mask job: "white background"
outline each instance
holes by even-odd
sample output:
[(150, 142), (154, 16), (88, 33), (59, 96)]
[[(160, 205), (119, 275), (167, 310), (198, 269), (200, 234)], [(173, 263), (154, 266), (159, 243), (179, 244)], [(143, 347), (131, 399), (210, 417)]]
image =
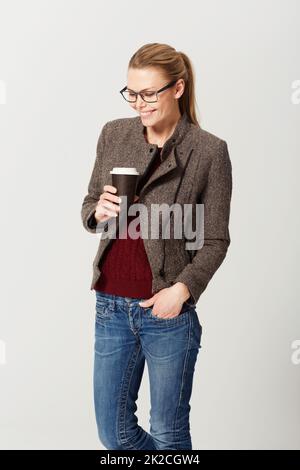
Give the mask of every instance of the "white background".
[[(257, 0), (161, 1), (142, 2), (52, 0), (0, 1), (0, 80), (6, 91), (6, 101), (0, 105), (1, 271), (0, 339), (6, 343), (6, 363), (0, 365), (0, 447), (8, 449), (100, 449), (93, 407), (92, 377), (95, 303), (95, 292), (90, 290), (93, 262), (99, 239), (85, 231), (81, 223), (80, 210), (94, 162), (98, 135), (107, 120), (136, 115), (118, 92), (126, 83), (128, 61), (133, 53), (146, 42), (166, 43), (190, 55), (196, 75), (196, 92), (201, 127), (227, 141), (233, 168), (233, 189), (230, 224), (231, 244), (224, 262), (199, 300), (197, 309), (203, 329), (202, 344), (196, 368), (191, 406), (191, 430), (194, 449), (291, 449), (300, 447), (300, 366), (292, 363), (292, 342), (300, 337), (299, 302), (299, 139), (300, 105), (292, 102), (292, 83), (300, 79), (300, 1)], [(149, 393), (146, 367), (138, 402), (138, 416), (144, 429), (149, 430)]]

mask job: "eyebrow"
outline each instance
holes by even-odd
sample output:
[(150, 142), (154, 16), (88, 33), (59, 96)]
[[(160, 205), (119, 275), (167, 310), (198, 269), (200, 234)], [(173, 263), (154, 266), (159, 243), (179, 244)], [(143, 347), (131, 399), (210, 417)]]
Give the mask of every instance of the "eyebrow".
[[(151, 89), (156, 88), (154, 87), (149, 87), (147, 88), (146, 88), (142, 90), (139, 91), (141, 92)], [(126, 88), (130, 91), (133, 91), (135, 94), (136, 92), (128, 87)]]

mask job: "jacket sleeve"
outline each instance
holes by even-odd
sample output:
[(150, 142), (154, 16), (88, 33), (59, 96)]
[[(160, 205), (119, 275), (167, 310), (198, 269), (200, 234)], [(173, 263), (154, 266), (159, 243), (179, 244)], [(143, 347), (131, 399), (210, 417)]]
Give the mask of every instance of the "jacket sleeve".
[(172, 284), (179, 282), (183, 282), (188, 288), (195, 304), (196, 304), (208, 283), (223, 261), (225, 257), (230, 244), (229, 223), (232, 188), (232, 167), (228, 151), (227, 143), (222, 140), (220, 147), (213, 157), (210, 168), (206, 185), (200, 197), (200, 202), (204, 204), (204, 242), (192, 259), (179, 274)]
[(105, 145), (105, 137), (108, 124), (107, 122), (103, 127), (99, 136), (97, 146), (96, 152), (96, 156), (91, 176), (89, 181), (88, 188), (88, 192), (83, 200), (81, 211), (81, 217), (84, 228), (89, 232), (93, 233), (97, 233), (102, 231), (107, 222), (101, 224), (97, 222), (94, 216), (99, 198), (103, 190), (100, 186), (103, 156), (104, 149)]

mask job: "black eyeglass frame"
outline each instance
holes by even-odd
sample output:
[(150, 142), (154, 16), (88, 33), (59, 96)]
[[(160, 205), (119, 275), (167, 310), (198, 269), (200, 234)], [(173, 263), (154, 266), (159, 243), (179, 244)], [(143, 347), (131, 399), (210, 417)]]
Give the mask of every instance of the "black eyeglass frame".
[[(173, 86), (177, 81), (178, 80), (173, 80), (166, 85), (160, 89), (154, 92), (156, 95), (156, 101), (147, 101), (142, 97), (143, 92), (135, 92), (131, 90), (128, 90), (135, 94), (135, 99), (134, 101), (130, 101), (125, 98), (123, 94), (123, 93), (127, 88), (127, 86), (124, 87), (120, 92), (123, 98), (128, 102), (132, 103), (137, 101), (137, 95), (140, 95), (143, 100), (144, 101), (148, 103), (153, 103), (158, 101), (158, 97), (157, 94)], [(147, 91), (150, 92), (151, 92), (151, 90)], [(145, 92), (147, 92), (146, 90)]]

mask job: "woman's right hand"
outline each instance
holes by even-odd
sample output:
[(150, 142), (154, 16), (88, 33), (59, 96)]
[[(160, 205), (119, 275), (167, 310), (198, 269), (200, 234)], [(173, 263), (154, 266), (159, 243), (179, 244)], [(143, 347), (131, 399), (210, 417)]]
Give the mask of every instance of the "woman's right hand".
[(113, 217), (117, 216), (120, 210), (120, 206), (118, 205), (122, 200), (116, 195), (110, 193), (117, 193), (117, 188), (108, 184), (103, 187), (104, 191), (101, 195), (98, 202), (96, 208), (95, 218), (97, 222), (104, 222)]

